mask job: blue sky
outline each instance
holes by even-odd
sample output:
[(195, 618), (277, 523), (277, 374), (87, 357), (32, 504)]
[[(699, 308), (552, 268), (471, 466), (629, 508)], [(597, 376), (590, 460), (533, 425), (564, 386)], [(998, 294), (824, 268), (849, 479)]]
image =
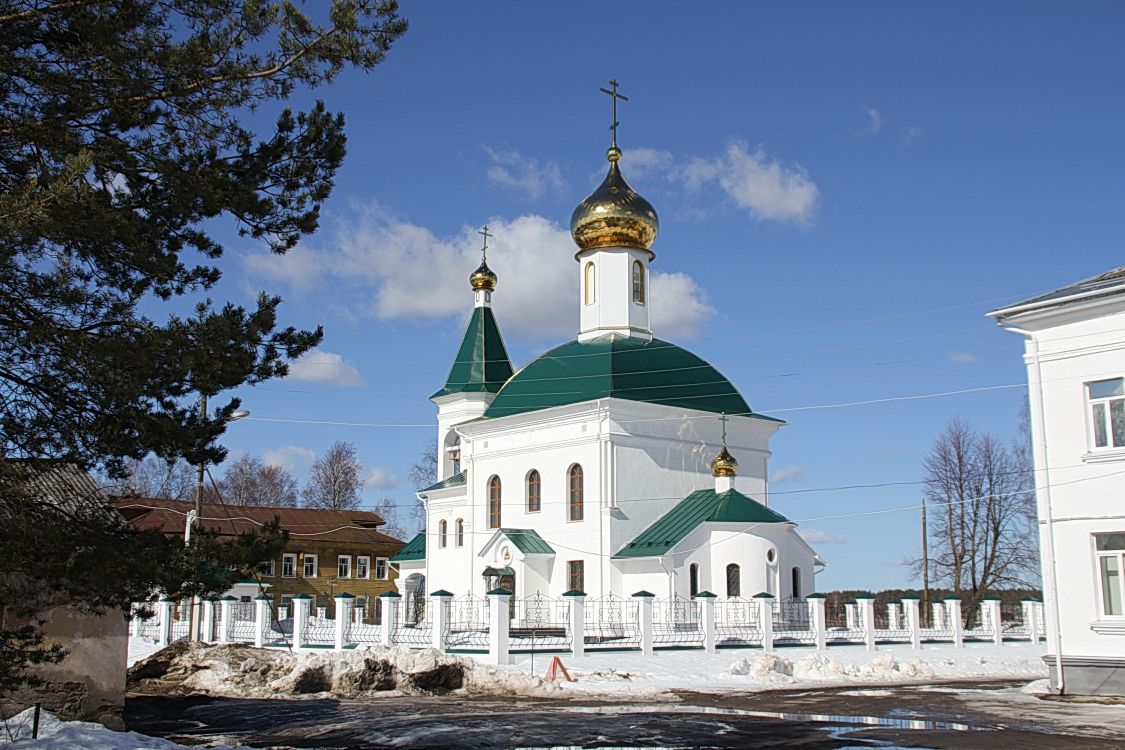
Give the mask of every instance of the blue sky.
[[(773, 506), (813, 533), (829, 567), (818, 579), (818, 588), (889, 587), (910, 582), (900, 560), (920, 553), (917, 512), (862, 513), (917, 505), (919, 486), (816, 491), (845, 485), (917, 482), (921, 457), (948, 419), (958, 415), (1007, 439), (1015, 434), (1023, 391), (1007, 387), (942, 397), (829, 408), (805, 408), (1024, 383), (1022, 343), (984, 317), (995, 306), (1121, 265), (1125, 152), (1125, 7), (1107, 3), (785, 3), (458, 4), (402, 2), (412, 28), (372, 74), (347, 73), (316, 96), (347, 116), (348, 152), (319, 232), (283, 259), (270, 256), (250, 241), (230, 237), (218, 296), (249, 304), (259, 288), (283, 295), (283, 323), (326, 328), (320, 359), (296, 368), (289, 379), (237, 392), (254, 416), (229, 428), (226, 445), (284, 463), (303, 481), (310, 457), (338, 438), (353, 441), (372, 474), (364, 502), (411, 498), (405, 475), (433, 434), (434, 407), (425, 398), (443, 383), (472, 301), (466, 276), (475, 267), (479, 225), (489, 223), (496, 237), (489, 262), (501, 278), (494, 306), (516, 365), (573, 336), (577, 326), (577, 274), (567, 228), (571, 211), (604, 174), (610, 101), (596, 90), (614, 77), (631, 100), (620, 107), (624, 174), (661, 214), (652, 288), (656, 334), (688, 346), (733, 379), (753, 408), (789, 421), (773, 441)], [(417, 427), (317, 425), (304, 422), (356, 422)]]

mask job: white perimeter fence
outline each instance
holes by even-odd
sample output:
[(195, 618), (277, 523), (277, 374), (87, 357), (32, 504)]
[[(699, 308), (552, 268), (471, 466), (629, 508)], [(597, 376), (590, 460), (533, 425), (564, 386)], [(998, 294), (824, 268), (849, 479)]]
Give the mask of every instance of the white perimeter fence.
[[(261, 596), (252, 602), (240, 602), (231, 597), (201, 602), (201, 640), (213, 643), (248, 643), (260, 647), (346, 649), (366, 644), (397, 645), (454, 652), (487, 654), (490, 663), (509, 663), (511, 654), (552, 652), (576, 655), (609, 650), (634, 650), (649, 655), (663, 649), (699, 649), (711, 654), (721, 648), (759, 648), (769, 651), (779, 646), (804, 645), (822, 649), (853, 643), (874, 650), (878, 644), (950, 643), (960, 648), (967, 642), (1039, 641), (1046, 636), (1042, 603), (1028, 599), (1016, 605), (1005, 605), (997, 598), (985, 599), (967, 629), (959, 598), (934, 602), (923, 620), (919, 598), (906, 598), (876, 609), (874, 599), (862, 598), (837, 607), (820, 595), (780, 601), (764, 593), (750, 599), (716, 597), (705, 591), (690, 599), (661, 600), (644, 591), (629, 597), (586, 598), (584, 594), (515, 598), (499, 589), (483, 597), (455, 597), (447, 591), (433, 592), (421, 606), (392, 592), (381, 595), (381, 623), (368, 624), (349, 593), (335, 596), (336, 618), (328, 618), (324, 606), (311, 613), (311, 598), (294, 596), (291, 610), (282, 606), (274, 616), (271, 597)], [(154, 617), (133, 617), (130, 634), (150, 638), (162, 646), (188, 637), (187, 607), (166, 599), (157, 603)]]

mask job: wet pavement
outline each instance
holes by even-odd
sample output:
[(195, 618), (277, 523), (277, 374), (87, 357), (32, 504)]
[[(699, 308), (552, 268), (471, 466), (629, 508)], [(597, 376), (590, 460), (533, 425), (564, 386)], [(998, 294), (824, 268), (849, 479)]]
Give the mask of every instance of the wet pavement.
[(514, 747), (645, 748), (989, 748), (1103, 748), (1125, 745), (1115, 728), (1080, 727), (1090, 717), (1079, 708), (1066, 715), (1052, 705), (1018, 693), (1016, 683), (996, 683), (991, 685), (902, 687), (879, 689), (837, 689), (720, 694), (677, 693), (675, 702), (604, 704), (585, 697), (570, 701), (514, 699), (508, 702), (447, 697), (388, 697), (367, 702), (320, 699), (298, 700), (262, 700), (204, 697), (130, 696), (125, 707), (128, 729), (189, 744), (223, 743), (276, 748), (509, 748)]

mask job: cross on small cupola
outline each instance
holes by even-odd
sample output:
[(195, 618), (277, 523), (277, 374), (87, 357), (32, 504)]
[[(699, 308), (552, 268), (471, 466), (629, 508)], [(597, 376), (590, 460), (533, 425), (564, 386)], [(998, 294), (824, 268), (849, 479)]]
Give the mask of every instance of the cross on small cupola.
[(710, 463), (713, 476), (716, 480), (716, 491), (721, 492), (731, 489), (733, 485), (733, 478), (737, 475), (738, 463), (728, 450), (727, 445), (727, 423), (730, 419), (724, 412), (720, 418), (722, 426), (722, 443), (720, 452)]
[(482, 259), (480, 266), (470, 276), (470, 283), (472, 288), (477, 295), (478, 306), (487, 305), (490, 301), (491, 292), (495, 290), (498, 279), (497, 275), (487, 266), (487, 259), (488, 239), (493, 236), (486, 225), (476, 233), (483, 235), (483, 244), (481, 249)]

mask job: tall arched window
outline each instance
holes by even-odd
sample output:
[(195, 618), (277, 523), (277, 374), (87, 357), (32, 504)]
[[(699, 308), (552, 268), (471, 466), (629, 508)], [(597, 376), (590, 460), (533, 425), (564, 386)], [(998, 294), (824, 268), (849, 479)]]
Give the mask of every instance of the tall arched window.
[(645, 304), (645, 274), (643, 264), (639, 261), (633, 261), (632, 286), (633, 302), (641, 305)]
[(447, 546), (447, 520), (440, 520), (438, 527), (438, 539), (439, 547), (444, 548)]
[(584, 500), (583, 471), (580, 465), (576, 464), (570, 468), (568, 475), (568, 517), (570, 521), (579, 521), (583, 520), (584, 514)]
[(698, 563), (692, 563), (689, 567), (689, 588), (690, 596), (695, 597), (699, 592), (699, 567)]
[(457, 547), (462, 547), (464, 544), (464, 524), (463, 519), (456, 519), (455, 528), (455, 543)]
[(499, 477), (495, 475), (490, 478), (488, 485), (488, 523), (490, 529), (500, 528), (501, 524), (501, 481)]
[(584, 302), (587, 306), (595, 303), (595, 264), (591, 261), (586, 263), (584, 270)]
[(538, 471), (533, 469), (527, 476), (526, 485), (526, 506), (527, 512), (539, 512), (541, 509), (541, 477)]
[(726, 567), (726, 591), (727, 597), (741, 597), (740, 566), (732, 563)]
[(799, 567), (794, 566), (791, 571), (792, 585), (792, 598), (802, 598), (801, 581), (801, 572)]

